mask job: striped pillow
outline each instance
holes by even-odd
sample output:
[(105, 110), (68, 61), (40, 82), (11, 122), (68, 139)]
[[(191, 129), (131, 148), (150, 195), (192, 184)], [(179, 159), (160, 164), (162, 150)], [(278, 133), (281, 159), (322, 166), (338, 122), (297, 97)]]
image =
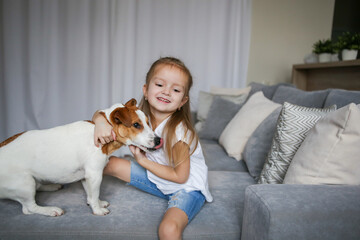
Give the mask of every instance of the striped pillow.
[(336, 105), (324, 109), (316, 108), (311, 108), (299, 106), (285, 102), (283, 105), (278, 121), (275, 134), (273, 139), (271, 148), (269, 152), (259, 179), (258, 183), (265, 184), (275, 184), (282, 183), (292, 159), (298, 149), (309, 131), (316, 123), (320, 119), (328, 113), (336, 110)]

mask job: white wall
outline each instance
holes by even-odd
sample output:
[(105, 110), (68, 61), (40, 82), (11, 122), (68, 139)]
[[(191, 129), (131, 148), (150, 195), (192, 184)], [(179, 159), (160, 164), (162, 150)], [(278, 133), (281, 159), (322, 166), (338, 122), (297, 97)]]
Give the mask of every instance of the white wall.
[(303, 63), (304, 57), (311, 52), (313, 43), (320, 39), (331, 38), (332, 23), (335, 0), (252, 0), (252, 22), (250, 54), (247, 82), (258, 82), (268, 84), (272, 84), (291, 81), (291, 72), (293, 64)]

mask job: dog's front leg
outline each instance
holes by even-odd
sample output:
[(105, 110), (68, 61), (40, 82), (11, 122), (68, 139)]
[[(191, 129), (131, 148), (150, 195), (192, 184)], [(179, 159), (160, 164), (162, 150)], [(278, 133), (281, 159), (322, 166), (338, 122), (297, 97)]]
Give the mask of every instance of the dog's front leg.
[(109, 206), (109, 203), (105, 201), (100, 201), (99, 199), (101, 180), (102, 182), (102, 172), (99, 173), (94, 171), (86, 171), (86, 175), (84, 180), (82, 180), (82, 183), (84, 188), (87, 195), (87, 203), (89, 204), (92, 209), (94, 214), (97, 215), (107, 215), (110, 211), (105, 207)]
[[(86, 180), (84, 179), (81, 181), (84, 189), (87, 195), (88, 196), (89, 196), (88, 191), (88, 185)], [(99, 200), (99, 203), (100, 207), (105, 208), (111, 205), (106, 201)], [(87, 202), (88, 205), (91, 205), (89, 204), (91, 203)]]

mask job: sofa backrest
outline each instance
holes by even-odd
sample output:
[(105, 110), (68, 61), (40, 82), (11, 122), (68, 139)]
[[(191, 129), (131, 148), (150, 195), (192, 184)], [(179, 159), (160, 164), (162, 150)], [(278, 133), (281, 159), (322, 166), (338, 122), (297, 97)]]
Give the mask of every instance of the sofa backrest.
[(347, 105), (351, 103), (360, 104), (360, 91), (350, 91), (339, 89), (330, 89), (330, 91), (325, 101), (324, 106), (325, 107), (327, 107), (336, 104), (338, 109), (339, 108), (340, 108)]
[(248, 99), (249, 98), (255, 93), (259, 91), (263, 91), (264, 96), (269, 99), (271, 100), (273, 98), (274, 94), (280, 86), (286, 86), (290, 88), (294, 88), (295, 87), (293, 84), (287, 83), (281, 83), (274, 85), (267, 85), (260, 83), (253, 82), (248, 85), (251, 86), (251, 89), (248, 95)]
[(322, 108), (329, 92), (329, 90), (312, 91), (310, 92), (304, 91), (296, 88), (285, 86), (279, 86), (274, 94), (272, 100), (277, 103), (283, 104), (285, 102), (290, 102), (288, 103), (299, 105), (299, 106), (310, 107)]

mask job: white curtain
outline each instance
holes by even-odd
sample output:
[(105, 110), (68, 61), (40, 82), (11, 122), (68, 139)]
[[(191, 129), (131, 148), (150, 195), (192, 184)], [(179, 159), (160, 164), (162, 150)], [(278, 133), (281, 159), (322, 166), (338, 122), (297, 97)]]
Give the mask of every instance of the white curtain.
[(0, 141), (21, 131), (47, 128), (79, 120), (91, 119), (93, 113), (98, 109), (105, 108), (116, 102), (124, 103), (131, 98), (140, 99), (146, 73), (152, 62), (162, 56), (174, 56), (183, 60), (193, 74), (194, 84), (191, 94), (192, 107), (196, 109), (197, 98), (199, 90), (209, 90), (210, 86), (231, 87), (244, 87), (246, 83), (250, 38), (251, 0), (61, 0), (0, 0)]

